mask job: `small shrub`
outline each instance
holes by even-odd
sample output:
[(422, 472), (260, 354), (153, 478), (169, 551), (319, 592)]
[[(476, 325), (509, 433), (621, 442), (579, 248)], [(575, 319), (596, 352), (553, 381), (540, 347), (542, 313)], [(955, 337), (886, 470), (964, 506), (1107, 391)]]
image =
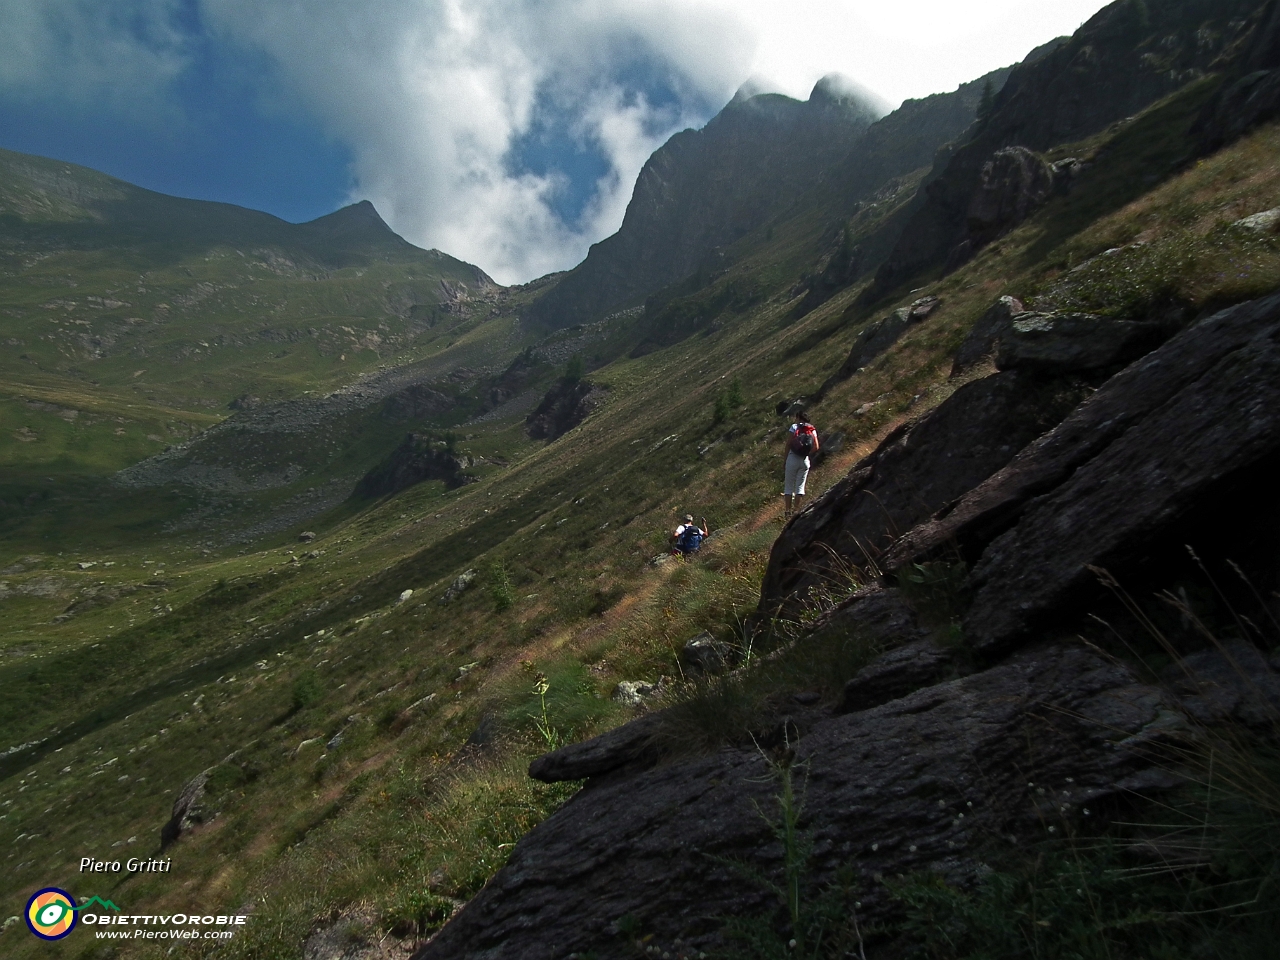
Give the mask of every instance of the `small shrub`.
[(508, 610), (514, 605), (515, 599), (509, 575), (501, 561), (497, 561), (491, 566), (489, 581), (490, 593), (494, 601), (496, 611), (501, 612)]
[(292, 706), (295, 712), (311, 706), (318, 702), (323, 694), (319, 678), (314, 670), (306, 670), (295, 679), (292, 689)]
[(723, 423), (728, 420), (731, 411), (727, 396), (722, 393), (717, 395), (714, 406), (712, 419), (713, 425), (718, 425)]

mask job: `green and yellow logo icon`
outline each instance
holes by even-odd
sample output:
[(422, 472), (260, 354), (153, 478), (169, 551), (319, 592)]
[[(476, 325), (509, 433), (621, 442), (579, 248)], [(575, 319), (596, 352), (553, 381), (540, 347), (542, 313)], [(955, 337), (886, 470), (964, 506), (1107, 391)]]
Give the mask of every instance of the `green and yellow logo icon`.
[(46, 940), (58, 940), (68, 935), (77, 923), (77, 915), (74, 900), (67, 892), (58, 888), (48, 887), (37, 891), (28, 902), (26, 913), (26, 921), (29, 928), (36, 936)]

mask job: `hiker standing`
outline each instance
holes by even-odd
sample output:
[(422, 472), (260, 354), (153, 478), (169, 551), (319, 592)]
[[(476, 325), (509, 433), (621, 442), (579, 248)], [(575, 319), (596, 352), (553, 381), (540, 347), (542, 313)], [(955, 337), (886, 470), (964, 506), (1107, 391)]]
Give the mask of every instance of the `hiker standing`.
[(673, 552), (682, 556), (686, 556), (699, 550), (702, 542), (709, 534), (705, 517), (702, 520), (701, 525), (695, 524), (693, 514), (686, 514), (683, 523), (677, 526), (672, 537), (673, 543)]
[(816, 430), (810, 422), (807, 413), (802, 410), (797, 413), (797, 421), (790, 426), (785, 443), (785, 477), (783, 495), (785, 499), (784, 521), (792, 517), (794, 500), (804, 495), (807, 476), (811, 465), (809, 457), (820, 449)]

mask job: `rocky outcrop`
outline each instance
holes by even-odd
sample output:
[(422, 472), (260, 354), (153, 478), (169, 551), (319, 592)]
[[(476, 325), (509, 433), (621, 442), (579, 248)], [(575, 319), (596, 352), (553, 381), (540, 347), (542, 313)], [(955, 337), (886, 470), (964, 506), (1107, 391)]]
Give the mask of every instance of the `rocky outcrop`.
[(212, 819), (217, 813), (208, 809), (204, 803), (206, 788), (215, 768), (211, 767), (191, 778), (182, 788), (172, 807), (171, 818), (161, 829), (160, 840), (162, 849), (176, 841), (182, 833), (189, 830), (194, 826)]
[[(1076, 601), (1096, 583), (1092, 568), (1107, 567), (1118, 573), (1139, 568), (1143, 557), (1167, 536), (1179, 538), (1165, 549), (1198, 540), (1203, 552), (1230, 534), (1241, 552), (1239, 523), (1270, 530), (1276, 522), (1275, 498), (1264, 493), (1280, 456), (1280, 294), (1234, 307), (1202, 320), (1115, 376), (1054, 429), (1025, 448), (1003, 468), (894, 545), (884, 560), (888, 570), (935, 555), (961, 556), (974, 565), (969, 581), (975, 596), (963, 623), (968, 644), (989, 655), (1007, 649)], [(1189, 519), (1198, 510), (1211, 510), (1217, 519), (1199, 526)]]
[(356, 486), (354, 496), (366, 498), (386, 496), (427, 480), (441, 480), (451, 490), (475, 480), (465, 471), (485, 461), (455, 451), (445, 442), (426, 435), (410, 433), (388, 458), (365, 474)]
[(716, 640), (710, 632), (703, 632), (686, 641), (681, 651), (680, 662), (686, 672), (696, 675), (710, 675), (724, 672), (732, 661), (733, 651), (731, 645), (723, 641)]
[(663, 721), (661, 713), (652, 713), (586, 741), (567, 745), (540, 757), (531, 763), (528, 774), (533, 778), (548, 783), (578, 780), (610, 773), (629, 767), (651, 766), (662, 756), (658, 739)]
[[(1142, 793), (1168, 787), (1173, 778), (1152, 760), (1153, 748), (1180, 725), (1165, 694), (1081, 646), (1055, 645), (1031, 650), (986, 671), (922, 689), (879, 706), (821, 720), (793, 745), (796, 773), (806, 781), (804, 827), (813, 841), (806, 896), (813, 895), (843, 867), (855, 871), (863, 922), (875, 923), (894, 909), (881, 878), (915, 870), (934, 870), (956, 881), (976, 877), (990, 844), (1034, 838)], [(742, 878), (744, 868), (774, 879), (782, 875), (782, 848), (761, 812), (776, 809), (777, 769), (756, 749), (724, 748), (717, 753), (619, 773), (595, 781), (518, 843), (506, 867), (415, 956), (420, 960), (557, 960), (575, 953), (607, 960), (634, 956), (636, 937), (675, 956), (677, 939), (686, 952), (723, 949), (722, 926), (733, 915), (772, 915), (780, 905), (771, 892)]]
[(607, 393), (607, 388), (594, 384), (587, 380), (570, 380), (564, 379), (557, 382), (546, 394), (541, 402), (526, 418), (526, 432), (530, 438), (553, 441), (583, 422), (602, 401)]
[(844, 478), (793, 519), (775, 543), (762, 586), (761, 611), (792, 610), (811, 590), (840, 579), (841, 572), (831, 553), (865, 572), (874, 572), (880, 556), (894, 540), (990, 476), (1026, 445), (1065, 417), (1087, 393), (1088, 384), (1055, 378), (1047, 381), (1021, 371), (1010, 371), (965, 384), (929, 415), (894, 430), (873, 454), (863, 460)]
[(1025, 312), (1010, 319), (1006, 327), (998, 331), (995, 364), (998, 370), (1022, 369), (1053, 375), (1116, 369), (1149, 352), (1167, 337), (1170, 331), (1164, 323), (1122, 320), (1088, 314)]
[(1219, 94), (1205, 107), (1197, 121), (1195, 131), (1199, 137), (1198, 152), (1207, 154), (1233, 141), (1255, 127), (1280, 115), (1280, 6), (1272, 2), (1268, 15), (1258, 24), (1248, 50)]
[(958, 659), (955, 650), (945, 649), (930, 637), (912, 642), (883, 654), (847, 682), (835, 712), (846, 713), (868, 709), (893, 701), (939, 681), (956, 668)]
[[(1065, 42), (1034, 62), (1017, 66), (996, 96), (993, 111), (956, 150), (942, 155), (921, 189), (917, 208), (865, 296), (874, 301), (923, 271), (958, 264), (981, 245), (989, 230), (970, 235), (970, 218), (976, 204), (983, 220), (988, 206), (982, 199), (984, 172), (1011, 163), (1014, 158), (998, 159), (1007, 147), (1033, 152), (1080, 140), (1136, 113), (1218, 66), (1218, 60), (1240, 40), (1257, 5), (1256, 0), (1171, 0), (1159, 3), (1116, 2), (1101, 10)], [(1029, 171), (1027, 200), (1039, 194), (1043, 176)], [(995, 203), (995, 212), (1017, 212), (1019, 204)], [(994, 192), (1002, 199), (1018, 195), (1002, 186)]]
[(1011, 296), (1002, 296), (984, 313), (971, 329), (955, 355), (950, 377), (958, 376), (993, 354), (1001, 332), (1008, 329), (1013, 319), (1024, 312), (1025, 308), (1021, 301)]
[(432, 388), (425, 384), (412, 384), (388, 396), (384, 403), (383, 410), (383, 418), (393, 421), (430, 419), (449, 412), (454, 409), (456, 402), (455, 398)]
[(1050, 165), (1043, 157), (1021, 145), (998, 149), (982, 167), (978, 186), (970, 203), (967, 215), (967, 225), (970, 241), (976, 246), (984, 245), (1023, 221), (1049, 198), (1054, 188), (1054, 173)]

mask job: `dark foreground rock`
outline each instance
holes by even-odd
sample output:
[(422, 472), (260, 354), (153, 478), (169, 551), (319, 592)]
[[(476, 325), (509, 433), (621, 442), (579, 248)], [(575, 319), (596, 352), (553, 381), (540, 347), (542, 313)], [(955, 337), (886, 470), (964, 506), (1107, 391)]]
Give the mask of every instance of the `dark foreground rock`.
[[(1045, 646), (975, 675), (928, 687), (882, 706), (821, 721), (795, 744), (795, 758), (807, 779), (804, 827), (815, 840), (810, 879), (815, 888), (831, 881), (842, 866), (855, 869), (865, 921), (881, 920), (893, 910), (880, 877), (927, 868), (959, 881), (981, 872), (981, 851), (994, 841), (1021, 842), (1131, 796), (1169, 786), (1175, 781), (1152, 760), (1154, 747), (1180, 725), (1164, 694), (1080, 646)], [(604, 960), (636, 955), (619, 925), (669, 952), (678, 937), (687, 950), (720, 948), (723, 923), (732, 915), (767, 915), (779, 908), (774, 895), (745, 879), (732, 860), (780, 880), (783, 851), (760, 812), (773, 810), (778, 786), (763, 755), (754, 749), (724, 749), (711, 756), (691, 758), (590, 785), (518, 844), (508, 864), (416, 957), (420, 960), (483, 958), (487, 960), (557, 960), (576, 952)]]
[[(1269, 531), (1275, 526), (1275, 500), (1266, 491), (1274, 479), (1280, 448), (1280, 295), (1233, 307), (1198, 323), (1114, 377), (1054, 429), (1019, 453), (1011, 462), (936, 517), (911, 531), (889, 551), (884, 567), (893, 570), (931, 556), (961, 556), (975, 564), (969, 580), (975, 596), (964, 621), (967, 643), (987, 655), (1006, 649), (1079, 601), (1097, 582), (1093, 568), (1106, 567), (1118, 574), (1141, 567), (1154, 546), (1171, 536), (1170, 548), (1195, 541), (1206, 556), (1215, 539), (1240, 536), (1241, 524)], [(1222, 522), (1197, 524), (1187, 520), (1199, 510), (1216, 511)]]

